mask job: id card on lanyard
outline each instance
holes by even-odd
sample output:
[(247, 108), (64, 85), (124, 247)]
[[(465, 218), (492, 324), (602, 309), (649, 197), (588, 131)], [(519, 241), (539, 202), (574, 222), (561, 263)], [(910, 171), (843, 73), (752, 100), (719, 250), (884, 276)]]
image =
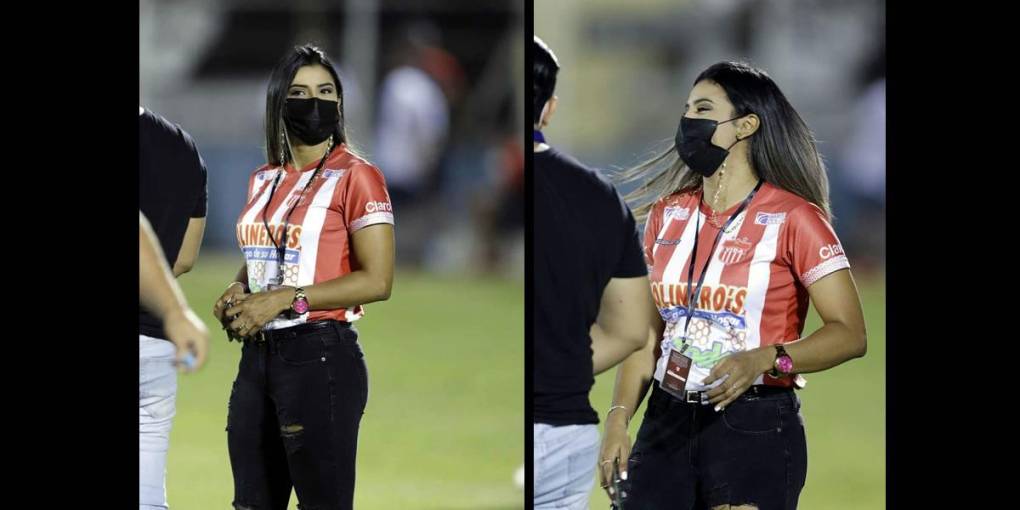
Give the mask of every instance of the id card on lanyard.
[[(685, 400), (685, 390), (692, 364), (692, 358), (685, 354), (693, 340), (687, 335), (688, 329), (696, 311), (695, 301), (696, 297), (700, 296), (710, 262), (717, 245), (723, 234), (735, 219), (744, 211), (763, 184), (763, 180), (759, 179), (758, 183), (718, 232), (709, 251), (709, 257), (705, 264), (698, 280), (697, 287), (692, 290), (693, 280), (700, 230), (700, 210), (696, 214), (696, 221), (692, 251), (688, 274), (686, 318), (682, 335), (674, 339), (667, 360), (666, 369), (660, 385), (661, 389), (678, 399)], [(704, 191), (699, 199), (699, 204), (703, 197)]]

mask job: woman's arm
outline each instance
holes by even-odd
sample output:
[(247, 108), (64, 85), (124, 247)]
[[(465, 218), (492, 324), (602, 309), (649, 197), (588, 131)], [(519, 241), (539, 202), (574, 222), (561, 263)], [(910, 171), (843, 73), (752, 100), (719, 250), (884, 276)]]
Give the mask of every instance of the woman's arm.
[[(865, 354), (867, 349), (867, 341), (864, 317), (855, 283), (849, 270), (840, 270), (823, 277), (808, 287), (808, 293), (824, 325), (813, 333), (794, 342), (783, 344), (784, 348), (793, 361), (795, 373), (810, 373), (828, 369)], [(718, 404), (716, 408), (723, 408), (745, 391), (759, 375), (773, 369), (776, 350), (770, 345), (724, 357), (714, 368), (704, 382), (707, 386), (728, 374), (727, 381), (708, 392), (710, 402)]]
[[(840, 270), (820, 279), (808, 288), (810, 298), (824, 325), (812, 334), (799, 340), (783, 345), (787, 353), (794, 360), (795, 373), (810, 373), (829, 369), (852, 359), (864, 356), (867, 350), (867, 337), (864, 317), (856, 285), (849, 270)], [(763, 362), (763, 372), (771, 370), (775, 359), (775, 349), (768, 345), (765, 349), (767, 356), (767, 365)]]
[(631, 445), (628, 434), (628, 424), (645, 396), (652, 381), (659, 350), (659, 343), (665, 326), (657, 309), (653, 306), (648, 329), (646, 345), (640, 350), (632, 354), (618, 367), (611, 408), (605, 419), (605, 436), (601, 447), (599, 471), (601, 485), (608, 490), (608, 482), (612, 477), (612, 460), (619, 459), (620, 474), (626, 479), (627, 461), (630, 455)]
[(619, 409), (609, 414), (606, 418), (606, 428), (617, 425), (622, 425), (624, 430), (639, 406), (648, 390), (655, 368), (659, 352), (659, 345), (663, 332), (664, 324), (658, 311), (653, 305), (650, 319), (645, 346), (628, 357), (618, 366), (611, 407), (624, 406), (625, 409)]
[(234, 283), (240, 283), (243, 287), (245, 292), (250, 291), (248, 284), (248, 277), (247, 264), (245, 261), (242, 265), (236, 274), (234, 279), (231, 285)]
[[(394, 266), (394, 230), (391, 224), (380, 223), (362, 228), (352, 235), (352, 251), (357, 268), (349, 274), (324, 282), (310, 286), (304, 287), (310, 308), (314, 310), (324, 310), (350, 307), (388, 299), (391, 291)], [(287, 301), (286, 308), (290, 307), (291, 301)]]
[(236, 301), (246, 294), (250, 290), (248, 286), (247, 265), (245, 261), (241, 266), (234, 279), (227, 287), (220, 297), (215, 303), (213, 309), (214, 316), (222, 323), (224, 323), (224, 317), (223, 313), (227, 303), (231, 303)]

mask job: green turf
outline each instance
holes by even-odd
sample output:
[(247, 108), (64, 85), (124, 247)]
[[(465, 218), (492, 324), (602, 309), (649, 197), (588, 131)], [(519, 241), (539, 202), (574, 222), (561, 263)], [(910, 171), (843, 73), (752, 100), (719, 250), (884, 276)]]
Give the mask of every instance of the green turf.
[[(800, 394), (808, 444), (808, 477), (799, 503), (799, 508), (833, 510), (869, 510), (885, 508), (885, 298), (884, 276), (858, 282), (868, 330), (869, 344), (867, 355), (830, 370), (807, 375), (808, 385)], [(590, 401), (603, 417), (610, 406), (616, 369), (597, 376)], [(589, 506), (595, 509), (609, 509), (609, 501), (602, 489), (595, 484)], [(632, 441), (639, 427), (645, 409), (643, 404), (629, 426)], [(812, 307), (804, 332), (813, 331), (819, 327), (820, 321)]]
[[(398, 271), (390, 301), (366, 306), (366, 316), (357, 323), (369, 370), (370, 395), (359, 438), (355, 507), (359, 509), (456, 509), (505, 510), (523, 508), (523, 492), (513, 485), (513, 472), (524, 461), (523, 282), (472, 277), (441, 277)], [(181, 377), (168, 461), (168, 499), (172, 509), (183, 510), (229, 508), (233, 493), (225, 430), (227, 402), (240, 354), (238, 343), (229, 343), (210, 315), (212, 304), (239, 267), (242, 258), (203, 253), (194, 270), (179, 279), (190, 303), (212, 330), (210, 363), (199, 373)], [(290, 509), (297, 508), (292, 496)]]

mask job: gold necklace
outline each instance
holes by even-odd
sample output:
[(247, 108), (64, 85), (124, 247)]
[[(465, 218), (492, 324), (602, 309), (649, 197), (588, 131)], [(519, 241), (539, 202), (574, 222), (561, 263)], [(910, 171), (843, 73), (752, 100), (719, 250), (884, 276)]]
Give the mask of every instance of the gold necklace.
[(718, 209), (718, 200), (723, 187), (724, 182), (723, 179), (725, 174), (726, 166), (725, 161), (720, 169), (718, 185), (713, 197), (712, 203), (710, 207), (712, 214), (706, 217), (707, 221), (712, 224), (716, 228), (720, 229), (725, 225), (725, 220), (720, 219), (721, 215)]

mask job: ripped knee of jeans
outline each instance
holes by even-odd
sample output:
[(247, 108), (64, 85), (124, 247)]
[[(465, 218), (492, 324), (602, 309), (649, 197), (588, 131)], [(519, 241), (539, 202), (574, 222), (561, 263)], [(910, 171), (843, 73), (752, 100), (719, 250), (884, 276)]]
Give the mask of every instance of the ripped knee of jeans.
[(304, 428), (301, 424), (292, 424), (290, 425), (285, 425), (280, 427), (281, 433), (285, 449), (289, 453), (294, 453), (301, 449)]
[(284, 439), (291, 438), (298, 436), (303, 432), (304, 428), (303, 426), (298, 424), (292, 425), (285, 425), (281, 427), (281, 435)]
[[(725, 502), (744, 498), (738, 497), (733, 497), (731, 493), (730, 488), (727, 483), (713, 488), (709, 492), (707, 498), (709, 502)], [(711, 510), (759, 510), (756, 504), (748, 502), (741, 502), (739, 503), (725, 503), (711, 506)]]

